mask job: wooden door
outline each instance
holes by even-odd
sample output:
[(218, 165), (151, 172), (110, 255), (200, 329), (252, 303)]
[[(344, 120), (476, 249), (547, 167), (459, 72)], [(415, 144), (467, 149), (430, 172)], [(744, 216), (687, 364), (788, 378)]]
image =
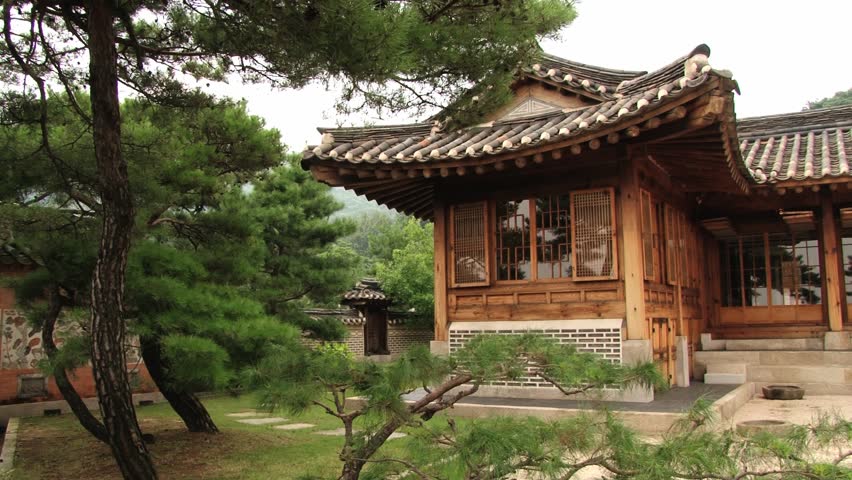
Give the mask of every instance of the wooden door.
[(364, 331), (365, 356), (376, 355), (385, 355), (389, 354), (387, 337), (387, 312), (383, 309), (367, 309)]
[(651, 318), (651, 336), (652, 342), (653, 360), (657, 365), (663, 375), (668, 381), (670, 385), (673, 384), (675, 375), (675, 350), (674, 333), (671, 319), (665, 318)]

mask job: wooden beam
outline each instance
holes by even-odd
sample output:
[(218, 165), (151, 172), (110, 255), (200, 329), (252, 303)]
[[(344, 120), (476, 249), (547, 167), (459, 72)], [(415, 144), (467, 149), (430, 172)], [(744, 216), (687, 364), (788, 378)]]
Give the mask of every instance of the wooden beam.
[(623, 260), (625, 287), (625, 300), (627, 331), (627, 337), (631, 340), (648, 339), (646, 328), (644, 286), (644, 269), (641, 251), (643, 245), (641, 232), (640, 215), (641, 211), (639, 182), (637, 165), (632, 151), (628, 151), (624, 159), (619, 164), (621, 215), (622, 228), (621, 241), (624, 253)]
[(828, 316), (828, 326), (831, 331), (841, 331), (843, 327), (843, 311), (845, 307), (845, 285), (844, 278), (841, 274), (841, 268), (839, 238), (831, 192), (826, 190), (820, 194), (821, 213), (822, 243), (825, 265), (826, 304)]
[(436, 203), (434, 213), (434, 324), (436, 341), (448, 341), (447, 302), (447, 264), (446, 207), (441, 203)]

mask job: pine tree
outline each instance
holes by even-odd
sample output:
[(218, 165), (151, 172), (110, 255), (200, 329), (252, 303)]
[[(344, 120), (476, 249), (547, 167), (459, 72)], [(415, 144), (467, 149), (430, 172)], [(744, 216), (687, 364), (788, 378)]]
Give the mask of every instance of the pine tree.
[[(91, 292), (92, 360), (100, 406), (113, 453), (125, 478), (156, 479), (156, 474), (133, 412), (124, 364), (125, 316), (124, 307), (125, 274), (135, 215), (127, 161), (122, 148), (122, 126), (118, 90), (119, 82), (150, 100), (176, 105), (186, 101), (178, 73), (221, 81), (230, 73), (294, 88), (315, 80), (341, 80), (344, 85), (343, 103), (360, 96), (368, 106), (394, 108), (437, 106), (443, 93), (450, 98), (459, 85), (480, 85), (483, 100), (477, 107), (506, 99), (508, 82), (495, 81), (512, 75), (518, 63), (537, 51), (537, 35), (552, 35), (574, 18), (573, 4), (568, 0), (501, 1), (487, 2), (468, 0), (387, 2), (371, 0), (321, 0), (313, 2), (241, 1), (210, 2), (196, 1), (30, 1), (9, 0), (3, 1), (3, 48), (0, 52), (0, 77), (17, 91), (27, 91), (33, 83), (39, 102), (37, 120), (41, 132), (39, 149), (59, 165), (65, 162), (50, 142), (48, 96), (49, 85), (61, 85), (69, 109), (91, 126), (97, 182), (96, 195), (103, 210)], [(91, 96), (91, 108), (82, 108), (75, 93), (86, 85)], [(458, 112), (475, 115), (477, 108), (454, 108)]]
[[(298, 343), (300, 333), (296, 325), (310, 325), (316, 334), (339, 338), (340, 328), (307, 323), (297, 304), (320, 300), (350, 284), (354, 255), (342, 249), (327, 251), (327, 247), (352, 229), (350, 222), (328, 219), (341, 206), (332, 200), (326, 188), (285, 158), (277, 132), (265, 129), (262, 121), (247, 114), (243, 104), (197, 96), (194, 108), (162, 108), (141, 100), (124, 103), (125, 140), (136, 204), (145, 206), (137, 211), (128, 269), (127, 307), (130, 332), (139, 336), (142, 355), (154, 381), (190, 431), (215, 432), (217, 428), (193, 392), (235, 385), (237, 370), (260, 359), (268, 346)], [(101, 207), (94, 194), (95, 183), (86, 167), (92, 163), (85, 125), (70, 116), (51, 128), (56, 143), (64, 146), (59, 152), (68, 162), (59, 173), (46, 155), (27, 156), (35, 137), (22, 101), (18, 123), (0, 129), (8, 175), (0, 184), (6, 230), (20, 250), (32, 256), (40, 268), (19, 283), (19, 297), (33, 308), (34, 319), (40, 323), (51, 364), (49, 368), (82, 424), (99, 439), (106, 441), (104, 426), (88, 412), (67, 378), (66, 370), (86, 363), (86, 348), (53, 350), (53, 332), (61, 312), (87, 307)], [(73, 182), (73, 195), (67, 195), (65, 181)], [(43, 291), (50, 292), (47, 303), (43, 302)], [(77, 341), (90, 344), (89, 337)]]
[[(568, 397), (586, 393), (588, 405), (595, 406), (596, 389), (638, 385), (662, 387), (665, 383), (653, 364), (623, 366), (539, 336), (529, 335), (484, 335), (472, 339), (448, 358), (437, 358), (423, 349), (411, 350), (393, 363), (382, 365), (354, 359), (342, 349), (322, 348), (297, 355), (283, 351), (265, 358), (251, 375), (263, 388), (263, 406), (298, 412), (317, 407), (341, 422), (344, 432), (339, 480), (403, 478), (482, 480), (533, 478), (560, 480), (598, 478), (650, 480), (691, 479), (848, 479), (852, 474), (849, 464), (851, 458), (852, 422), (839, 416), (823, 415), (810, 426), (792, 427), (787, 435), (764, 433), (745, 437), (714, 423), (714, 410), (708, 401), (701, 399), (659, 439), (646, 439), (630, 429), (613, 413), (600, 408), (563, 420), (550, 421), (520, 416), (457, 420), (443, 413), (490, 382), (511, 382), (527, 376), (551, 384)], [(382, 449), (393, 433), (404, 428), (412, 437), (405, 449)], [(402, 399), (416, 389), (418, 393), (409, 402)]]

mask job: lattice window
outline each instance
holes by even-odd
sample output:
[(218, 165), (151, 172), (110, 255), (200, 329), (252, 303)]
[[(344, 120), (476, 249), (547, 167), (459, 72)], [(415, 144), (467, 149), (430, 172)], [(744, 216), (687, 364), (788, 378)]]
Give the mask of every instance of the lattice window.
[(530, 200), (525, 200), (497, 201), (496, 235), (497, 241), (497, 271), (498, 280), (532, 280), (531, 239), (531, 229)]
[(537, 279), (571, 278), (573, 274), (571, 260), (570, 196), (566, 195), (556, 195), (536, 199), (536, 235)]
[(610, 188), (578, 191), (572, 192), (570, 197), (572, 224), (572, 242), (574, 262), (574, 280), (588, 280), (611, 279), (617, 277), (616, 238), (614, 203), (614, 190)]
[(451, 237), (452, 268), (451, 277), (454, 286), (464, 286), (483, 285), (488, 283), (486, 222), (487, 216), (487, 209), (485, 201), (476, 203), (464, 204), (454, 206), (451, 211)]
[(656, 280), (657, 276), (659, 261), (659, 254), (656, 242), (658, 237), (658, 232), (655, 209), (650, 192), (641, 189), (640, 195), (641, 201), (642, 231), (644, 270), (644, 279), (652, 281)]
[(678, 271), (679, 267), (678, 254), (678, 230), (677, 213), (675, 209), (667, 204), (664, 211), (665, 217), (666, 267), (666, 280), (669, 285), (677, 285), (679, 280)]

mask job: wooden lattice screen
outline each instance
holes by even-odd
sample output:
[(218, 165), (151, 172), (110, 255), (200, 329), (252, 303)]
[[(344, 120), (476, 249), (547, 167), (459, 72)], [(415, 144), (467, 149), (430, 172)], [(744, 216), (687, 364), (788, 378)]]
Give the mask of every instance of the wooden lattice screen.
[(471, 286), (488, 284), (487, 246), (486, 222), (487, 216), (487, 209), (485, 201), (473, 203), (456, 205), (451, 210), (450, 238), (451, 242), (451, 279), (453, 286)]
[(572, 224), (573, 276), (575, 281), (610, 279), (617, 278), (616, 237), (614, 202), (614, 190), (610, 188), (572, 191), (570, 200)]
[(665, 229), (666, 253), (666, 280), (669, 285), (677, 285), (679, 280), (678, 271), (679, 267), (678, 248), (679, 244), (678, 237), (678, 229), (677, 212), (671, 205), (665, 204)]
[(657, 276), (657, 266), (659, 262), (658, 253), (656, 242), (658, 235), (655, 209), (650, 192), (641, 189), (641, 196), (642, 235), (643, 247), (644, 271), (644, 279), (652, 281), (656, 280)]

